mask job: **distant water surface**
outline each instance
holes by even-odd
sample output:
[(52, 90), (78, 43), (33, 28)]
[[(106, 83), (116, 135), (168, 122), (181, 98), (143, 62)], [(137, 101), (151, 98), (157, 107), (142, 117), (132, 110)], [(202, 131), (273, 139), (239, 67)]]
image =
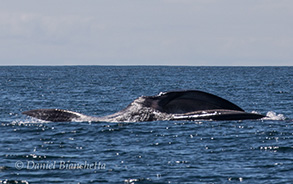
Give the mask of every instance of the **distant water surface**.
[[(0, 180), (4, 183), (81, 183), (234, 183), (292, 183), (293, 177), (293, 67), (193, 67), (139, 66), (21, 66), (1, 66), (0, 71), (0, 145)], [(103, 116), (123, 109), (137, 97), (155, 95), (161, 92), (184, 89), (193, 89), (205, 91), (227, 99), (249, 112), (255, 111), (269, 116), (268, 120), (222, 121), (163, 121), (132, 123), (56, 122), (46, 122), (27, 117), (21, 114), (22, 111), (41, 108), (55, 108), (66, 109), (89, 115)]]

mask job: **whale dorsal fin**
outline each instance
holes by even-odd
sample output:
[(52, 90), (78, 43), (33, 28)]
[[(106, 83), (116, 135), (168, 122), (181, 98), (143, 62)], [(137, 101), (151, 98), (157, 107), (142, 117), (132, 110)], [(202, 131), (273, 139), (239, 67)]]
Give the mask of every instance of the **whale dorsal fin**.
[(215, 95), (200, 91), (194, 90), (189, 90), (187, 91), (176, 91), (164, 93), (160, 95), (154, 97), (152, 98), (157, 100), (157, 106), (156, 104), (157, 109), (163, 112), (170, 113), (186, 113), (196, 111), (208, 110), (219, 109), (232, 110), (241, 111), (245, 111), (236, 105), (222, 98)]

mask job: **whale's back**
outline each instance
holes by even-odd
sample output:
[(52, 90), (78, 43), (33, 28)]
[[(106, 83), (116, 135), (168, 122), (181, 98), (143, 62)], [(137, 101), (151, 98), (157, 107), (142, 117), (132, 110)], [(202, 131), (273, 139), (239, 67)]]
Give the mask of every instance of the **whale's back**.
[(150, 106), (157, 109), (162, 112), (171, 113), (187, 113), (195, 111), (213, 110), (217, 109), (221, 109), (239, 111), (245, 111), (239, 107), (231, 102), (215, 95), (208, 93), (200, 91), (194, 90), (189, 90), (187, 91), (176, 91), (164, 93), (160, 95), (157, 96), (149, 97), (149, 101), (152, 102)]

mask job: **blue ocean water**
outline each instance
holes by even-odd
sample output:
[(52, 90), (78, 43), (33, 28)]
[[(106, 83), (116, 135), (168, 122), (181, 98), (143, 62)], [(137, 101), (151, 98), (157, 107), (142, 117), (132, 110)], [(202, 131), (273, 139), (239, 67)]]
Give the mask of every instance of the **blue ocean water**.
[[(232, 183), (293, 183), (293, 175), (293, 67), (193, 67), (161, 66), (15, 66), (1, 66), (0, 71), (0, 145), (0, 183), (73, 183)], [(266, 120), (223, 121), (162, 121), (131, 123), (83, 122), (46, 122), (34, 119), (21, 114), (22, 111), (41, 108), (55, 108), (66, 109), (89, 115), (101, 116), (111, 114), (120, 110), (140, 96), (152, 96), (161, 92), (185, 89), (195, 89), (211, 93), (224, 98), (236, 104), (248, 112), (257, 112), (271, 117)]]

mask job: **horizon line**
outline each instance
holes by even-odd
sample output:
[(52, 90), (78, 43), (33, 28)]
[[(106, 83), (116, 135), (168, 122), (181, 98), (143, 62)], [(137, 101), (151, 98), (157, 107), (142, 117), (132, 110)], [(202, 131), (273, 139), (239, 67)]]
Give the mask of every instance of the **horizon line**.
[(100, 64), (94, 65), (90, 65), (92, 64), (86, 65), (73, 64), (55, 65), (37, 65), (27, 64), (29, 65), (23, 64), (19, 64), (21, 65), (0, 65), (1, 68), (2, 66), (9, 67), (7, 66), (12, 67), (14, 66), (17, 67), (25, 66), (23, 67), (30, 66), (43, 66), (52, 67), (56, 67), (61, 66), (59, 67), (66, 66), (117, 66), (121, 67), (134, 66), (132, 67), (139, 66), (145, 67), (149, 66), (160, 67), (166, 66), (164, 67), (293, 67), (293, 65), (162, 65), (143, 65), (139, 64), (135, 65), (136, 64), (124, 65), (118, 65), (113, 64), (105, 65), (98, 65)]

